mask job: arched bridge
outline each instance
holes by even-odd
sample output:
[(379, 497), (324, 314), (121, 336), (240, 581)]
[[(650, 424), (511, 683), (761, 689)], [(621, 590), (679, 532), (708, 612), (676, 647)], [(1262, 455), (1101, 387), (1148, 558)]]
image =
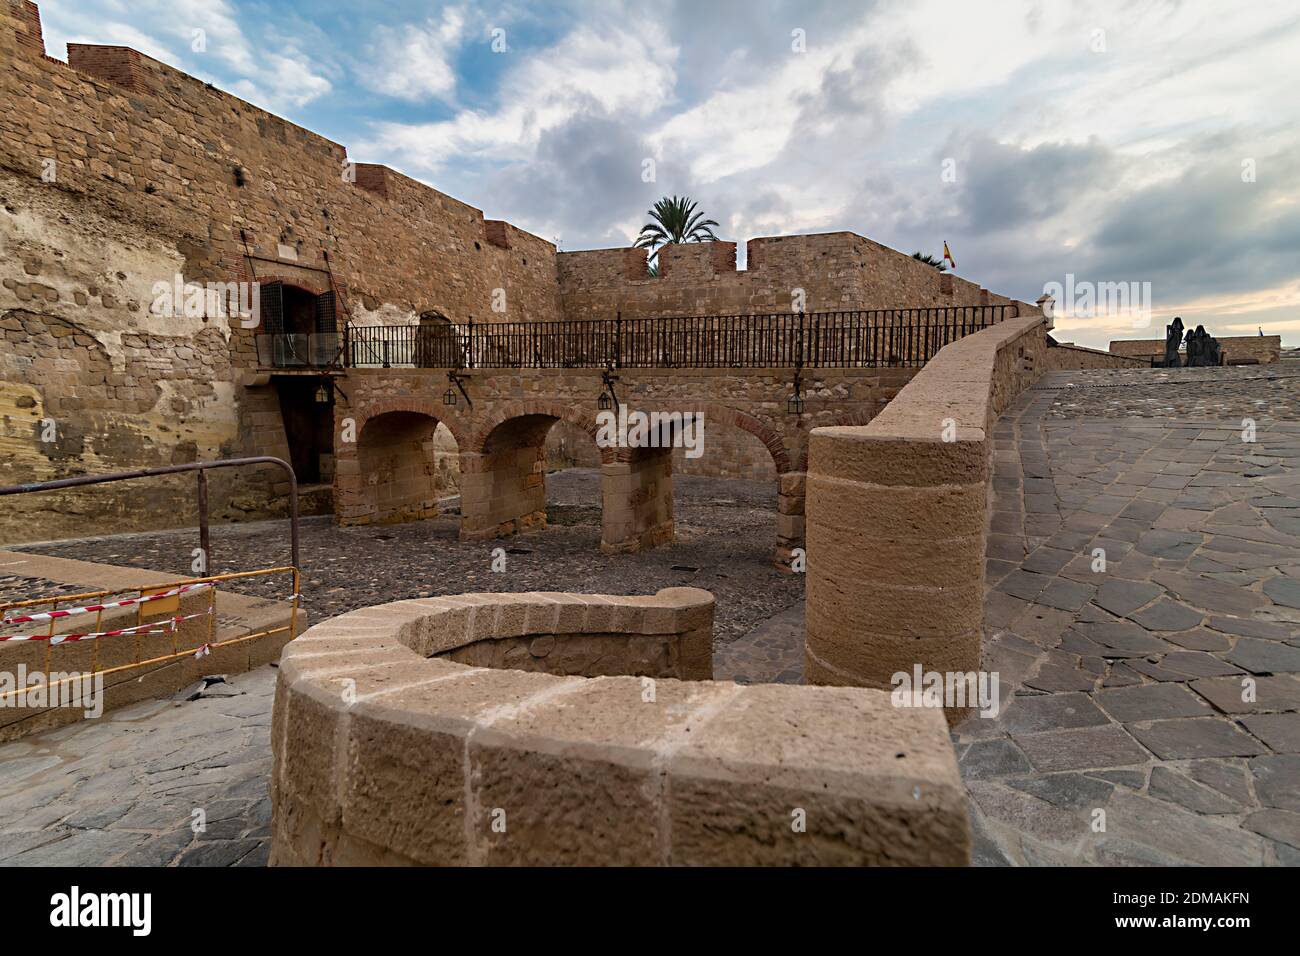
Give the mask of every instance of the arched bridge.
[(431, 517), (437, 509), (434, 431), (442, 423), (455, 439), (460, 470), (462, 539), (496, 538), (546, 524), (545, 441), (558, 422), (569, 425), (568, 434), (589, 437), (601, 463), (602, 549), (613, 553), (657, 546), (673, 540), (672, 449), (601, 442), (601, 411), (691, 416), (702, 422), (702, 453), (723, 455), (732, 444), (715, 439), (736, 430), (750, 434), (768, 450), (780, 493), (774, 558), (783, 567), (804, 538), (803, 501), (809, 430), (819, 426), (867, 423), (942, 345), (1017, 313), (1012, 306), (623, 321), (376, 327), (351, 328), (337, 351), (343, 360), (327, 372), (335, 386), (335, 512), (341, 524), (385, 523)]

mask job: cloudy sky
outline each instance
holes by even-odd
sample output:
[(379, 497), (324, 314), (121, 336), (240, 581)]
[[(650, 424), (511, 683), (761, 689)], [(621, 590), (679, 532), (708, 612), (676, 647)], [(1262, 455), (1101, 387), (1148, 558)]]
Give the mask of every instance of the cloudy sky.
[[(754, 236), (849, 229), (904, 251), (939, 252), (947, 239), (961, 276), (1031, 302), (1052, 282), (1076, 293), (1059, 307), (1059, 338), (1100, 346), (1113, 337), (1156, 337), (1173, 313), (1222, 334), (1279, 333), (1300, 346), (1300, 9), (1294, 0), (1230, 3), (1208, 0), (657, 0), (653, 2), (518, 0), (489, 3), (335, 0), (40, 0), (49, 53), (64, 58), (66, 41), (127, 44), (345, 144), (354, 160), (386, 163), (571, 250), (629, 244), (654, 198), (687, 193), (722, 224), (719, 235), (742, 242)], [(1144, 313), (1089, 314), (1089, 291), (1100, 283), (1124, 283), (1132, 304), (1151, 305), (1150, 329), (1136, 329)]]

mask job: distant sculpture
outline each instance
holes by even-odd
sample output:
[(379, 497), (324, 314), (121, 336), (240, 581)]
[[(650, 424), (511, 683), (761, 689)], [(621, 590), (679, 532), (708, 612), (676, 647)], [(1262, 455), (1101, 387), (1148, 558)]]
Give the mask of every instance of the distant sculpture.
[(1198, 325), (1194, 331), (1188, 331), (1186, 338), (1187, 355), (1185, 364), (1189, 367), (1200, 367), (1217, 366), (1222, 364), (1221, 350), (1218, 341), (1206, 331), (1202, 325)]
[(1179, 349), (1183, 336), (1184, 327), (1180, 317), (1175, 317), (1170, 325), (1166, 329), (1166, 340), (1163, 367), (1170, 368), (1180, 367)]

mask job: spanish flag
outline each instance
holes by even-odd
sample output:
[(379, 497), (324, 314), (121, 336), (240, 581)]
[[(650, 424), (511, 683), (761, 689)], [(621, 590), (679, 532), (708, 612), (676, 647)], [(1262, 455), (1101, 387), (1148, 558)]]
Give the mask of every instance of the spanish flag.
[(945, 239), (943, 247), (943, 259), (950, 263), (951, 268), (955, 269), (955, 261), (952, 256), (947, 243)]

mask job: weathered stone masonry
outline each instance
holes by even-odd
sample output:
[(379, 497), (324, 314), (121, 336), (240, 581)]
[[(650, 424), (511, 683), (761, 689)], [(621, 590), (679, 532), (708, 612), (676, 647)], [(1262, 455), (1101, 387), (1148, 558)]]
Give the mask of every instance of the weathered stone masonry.
[[(71, 44), (66, 64), (45, 55), (34, 4), (0, 0), (0, 333), (8, 346), (0, 356), (0, 483), (247, 454), (306, 457), (307, 510), (336, 510), (342, 520), (401, 520), (423, 517), (466, 476), (466, 535), (489, 535), (536, 525), (545, 506), (538, 441), (553, 460), (598, 464), (590, 429), (560, 414), (508, 425), (496, 401), (547, 401), (590, 410), (599, 390), (589, 376), (573, 376), (573, 388), (552, 386), (558, 376), (473, 375), (482, 421), (460, 436), (440, 408), (370, 423), (351, 448), (327, 430), (370, 397), (437, 404), (445, 373), (385, 370), (390, 387), (355, 369), (316, 406), (318, 374), (260, 367), (254, 330), (220, 314), (173, 315), (155, 308), (157, 282), (273, 282), (335, 324), (413, 324), (424, 311), (483, 322), (791, 311), (797, 292), (808, 311), (875, 307), (1000, 304), (1008, 300), (851, 233), (752, 239), (745, 270), (737, 270), (734, 242), (663, 248), (660, 279), (647, 278), (644, 249), (557, 253), (551, 244), (383, 166), (351, 163), (344, 148), (126, 47)], [(643, 455), (601, 463), (607, 486), (626, 492), (632, 504), (616, 513), (607, 507), (606, 545), (612, 549), (658, 543), (671, 535), (671, 470), (769, 478), (783, 489), (779, 539), (785, 552), (802, 540), (802, 479), (807, 427), (868, 421), (911, 375), (911, 370), (807, 371), (809, 414), (793, 422), (782, 412), (792, 370), (627, 373), (628, 400), (709, 412), (706, 456)], [(192, 484), (181, 479), (11, 498), (0, 515), (0, 542), (173, 525), (193, 520)], [(218, 520), (275, 514), (287, 485), (269, 472), (213, 475), (211, 499)], [(492, 310), (497, 289), (504, 290), (505, 312)]]
[[(969, 862), (970, 834), (964, 793), (942, 718), (934, 710), (893, 708), (886, 693), (855, 688), (747, 686), (709, 680), (713, 601), (704, 591), (680, 587), (641, 597), (556, 593), (459, 595), (364, 608), (317, 625), (287, 647), (281, 660), (272, 727), (273, 865), (753, 865), (808, 864), (960, 865)], [(806, 816), (804, 833), (791, 825), (797, 811)]]
[[(460, 450), (462, 537), (489, 538), (545, 525), (545, 437), (554, 424), (563, 423), (589, 448), (602, 470), (603, 548), (609, 551), (640, 549), (671, 541), (673, 457), (668, 450), (597, 448), (596, 399), (602, 388), (600, 370), (477, 370), (466, 375), (466, 389), (475, 406), (444, 407), (440, 397), (447, 384), (445, 370), (352, 369), (343, 380), (348, 400), (335, 405), (336, 429), (342, 435), (350, 420), (358, 440), (337, 445), (336, 508), (344, 523), (381, 523), (431, 515), (436, 510), (438, 445), (431, 439), (438, 422), (448, 429)], [(871, 420), (917, 371), (909, 368), (819, 370), (808, 375), (806, 413), (795, 417), (786, 410), (792, 371), (783, 369), (621, 369), (619, 398), (631, 409), (647, 411), (703, 413), (705, 459), (719, 427), (745, 433), (764, 448), (779, 486), (775, 560), (784, 567), (804, 540), (803, 483), (809, 429), (822, 425), (861, 424)]]
[[(71, 45), (68, 65), (44, 56), (34, 4), (3, 0), (0, 7), (0, 319), (7, 346), (0, 358), (0, 480), (6, 483), (204, 458), (284, 451), (286, 439), (274, 382), (257, 377), (254, 331), (217, 317), (173, 317), (151, 313), (154, 285), (180, 275), (195, 282), (280, 279), (312, 292), (334, 288), (356, 322), (410, 322), (425, 308), (456, 317), (491, 317), (492, 289), (507, 290), (505, 319), (556, 319), (559, 301), (553, 246), (504, 223), (486, 223), (480, 211), (385, 168), (360, 165), (350, 183), (346, 149), (127, 48)], [(0, 541), (83, 532), (84, 515), (96, 513), (96, 531), (176, 524), (192, 516), (189, 485), (155, 483), (147, 489), (114, 486), (14, 500), (0, 518)], [(271, 473), (260, 486), (244, 476), (213, 481), (213, 508), (229, 517), (264, 513)], [(59, 424), (59, 442), (42, 443), (35, 425), (46, 418)]]

